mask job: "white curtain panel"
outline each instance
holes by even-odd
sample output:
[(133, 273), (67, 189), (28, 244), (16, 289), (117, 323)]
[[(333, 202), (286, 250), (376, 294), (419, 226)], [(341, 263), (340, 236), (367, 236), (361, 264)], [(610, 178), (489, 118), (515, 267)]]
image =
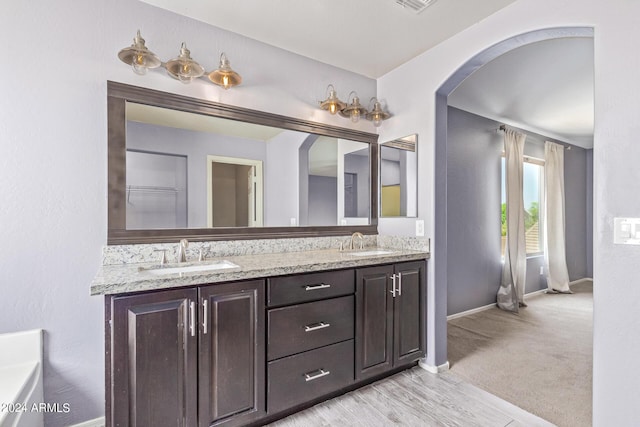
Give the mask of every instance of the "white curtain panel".
[(497, 306), (507, 311), (518, 312), (520, 304), (524, 305), (524, 292), (526, 273), (525, 213), (523, 198), (523, 163), (524, 157), (523, 152), (526, 135), (507, 129), (504, 136), (506, 180), (506, 204), (507, 238), (501, 284), (497, 294)]
[(544, 227), (545, 257), (545, 270), (547, 274), (548, 291), (557, 292), (571, 293), (569, 286), (569, 279), (566, 261), (565, 218), (564, 164), (564, 149), (562, 145), (547, 141), (545, 145), (545, 195), (544, 199), (545, 209)]

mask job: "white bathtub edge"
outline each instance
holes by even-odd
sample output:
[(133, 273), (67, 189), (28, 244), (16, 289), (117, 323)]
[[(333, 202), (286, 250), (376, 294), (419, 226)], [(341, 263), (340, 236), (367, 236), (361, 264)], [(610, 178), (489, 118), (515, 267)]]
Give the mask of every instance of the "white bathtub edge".
[(43, 329), (37, 329), (29, 331), (10, 333), (0, 335), (0, 373), (3, 380), (0, 384), (0, 403), (6, 404), (0, 414), (0, 426), (43, 427), (43, 414), (39, 411), (32, 411), (32, 405), (41, 403), (43, 399)]

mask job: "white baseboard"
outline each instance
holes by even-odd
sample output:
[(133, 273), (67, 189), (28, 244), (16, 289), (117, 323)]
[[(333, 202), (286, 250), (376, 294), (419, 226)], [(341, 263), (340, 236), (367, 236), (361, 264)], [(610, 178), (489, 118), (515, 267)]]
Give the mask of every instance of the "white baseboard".
[[(484, 306), (479, 307), (462, 312), (447, 316), (447, 321), (466, 316), (487, 310), (493, 308), (497, 307), (496, 303), (492, 303)], [(543, 289), (536, 291), (525, 294), (525, 298), (529, 298), (537, 296), (546, 293), (547, 289)], [(589, 279), (581, 279), (576, 281), (569, 284), (570, 286), (579, 282), (586, 280), (591, 280)]]
[(525, 294), (525, 297), (529, 298), (534, 297), (541, 295), (546, 294), (547, 290), (548, 289), (543, 289), (536, 291)]
[(584, 278), (580, 279), (570, 282), (569, 283), (569, 287), (571, 287), (571, 286), (585, 282), (593, 282), (593, 280), (594, 279), (586, 277), (588, 278)]
[(458, 318), (463, 317), (480, 312), (496, 307), (496, 302), (491, 304), (479, 307), (462, 312), (447, 316), (447, 321)]
[(427, 363), (422, 360), (419, 361), (419, 366), (423, 369), (433, 374), (436, 374), (448, 371), (449, 369), (449, 363), (448, 361), (445, 363), (441, 365), (437, 366), (428, 365)]
[(106, 422), (105, 417), (102, 417), (87, 421), (71, 426), (69, 427), (104, 427), (106, 426)]

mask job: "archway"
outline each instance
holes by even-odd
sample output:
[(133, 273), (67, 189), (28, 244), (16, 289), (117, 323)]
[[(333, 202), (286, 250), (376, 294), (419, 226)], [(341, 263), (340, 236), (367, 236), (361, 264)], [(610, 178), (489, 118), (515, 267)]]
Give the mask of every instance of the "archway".
[(570, 37), (593, 37), (594, 31), (592, 27), (564, 27), (537, 30), (512, 37), (496, 44), (472, 57), (452, 74), (440, 87), (436, 92), (435, 107), (435, 115), (434, 192), (434, 245), (437, 249), (437, 254), (433, 257), (436, 301), (433, 302), (438, 309), (433, 318), (435, 323), (428, 329), (428, 338), (430, 342), (428, 356), (425, 365), (432, 369), (442, 370), (448, 368), (447, 355), (447, 267), (447, 134), (447, 97), (462, 81), (478, 69), (499, 56), (507, 52), (529, 44), (545, 40)]

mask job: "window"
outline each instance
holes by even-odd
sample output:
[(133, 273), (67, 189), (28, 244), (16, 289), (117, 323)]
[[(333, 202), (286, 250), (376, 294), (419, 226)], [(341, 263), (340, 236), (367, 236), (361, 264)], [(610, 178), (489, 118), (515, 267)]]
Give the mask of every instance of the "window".
[[(542, 215), (543, 210), (544, 164), (542, 160), (531, 158), (525, 156), (523, 174), (523, 194), (525, 213), (525, 229), (526, 255), (538, 255), (543, 253), (544, 249)], [(506, 176), (505, 165), (505, 159), (503, 155), (502, 159), (501, 198), (502, 207), (501, 210), (501, 235), (502, 239), (501, 252), (503, 258), (506, 242), (506, 193), (505, 180)]]

